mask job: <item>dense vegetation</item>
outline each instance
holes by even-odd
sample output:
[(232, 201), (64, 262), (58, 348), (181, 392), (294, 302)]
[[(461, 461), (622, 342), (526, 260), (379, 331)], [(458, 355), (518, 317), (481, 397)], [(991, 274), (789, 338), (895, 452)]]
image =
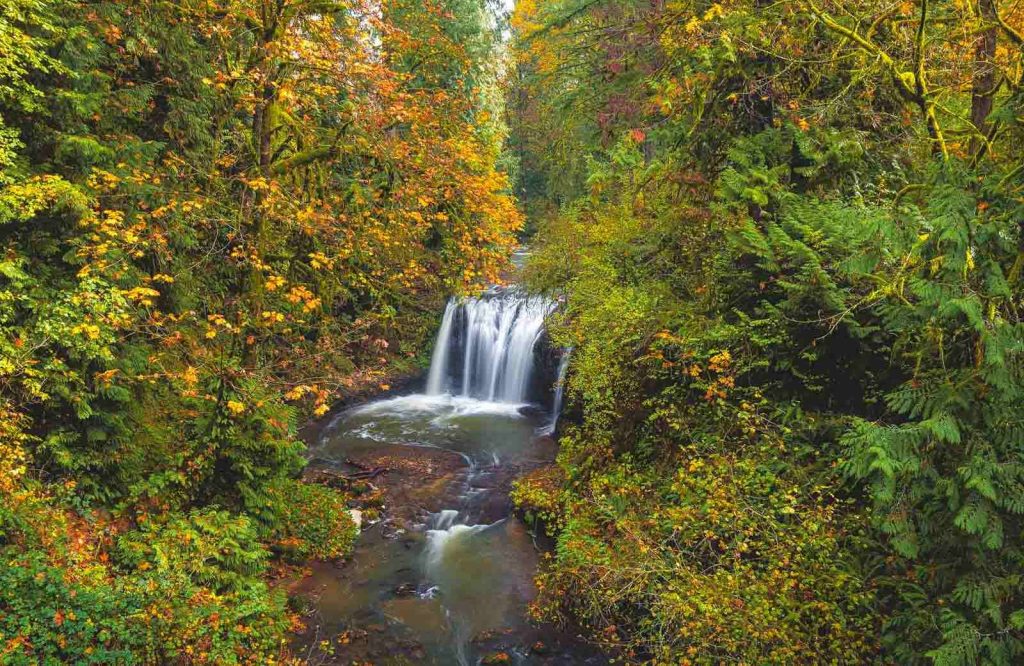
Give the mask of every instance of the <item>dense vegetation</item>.
[(484, 0), (159, 0), (106, 1), (4, 0), (0, 5), (0, 663), (266, 663), (288, 659), (285, 640), (291, 621), (284, 596), (267, 585), (270, 563), (281, 558), (335, 558), (347, 553), (356, 533), (341, 493), (296, 480), (305, 462), (295, 426), (343, 395), (382, 385), (418, 364), (445, 295), (492, 278), (502, 268), (521, 222), (498, 164), (503, 132), (494, 58), (498, 26)]
[(552, 332), (557, 342), (574, 349), (568, 389), (574, 424), (564, 429), (558, 467), (520, 482), (515, 499), (557, 533), (557, 549), (541, 577), (540, 616), (574, 616), (597, 640), (636, 660), (658, 663), (1020, 663), (1024, 658), (1024, 284), (1024, 60), (1024, 7), (1014, 2), (815, 0), (693, 2), (689, 0), (520, 0), (513, 21), (519, 81), (509, 105), (522, 201), (539, 230), (529, 277), (536, 288), (564, 293), (567, 303)]
[[(421, 365), (444, 298), (498, 278), (523, 222), (511, 185), (534, 235), (529, 285), (565, 297), (550, 330), (555, 342), (573, 350), (558, 464), (520, 481), (514, 499), (558, 538), (540, 577), (536, 616), (577, 622), (598, 642), (629, 661), (657, 663), (1020, 663), (1024, 658), (1024, 10), (1019, 1), (735, 0), (520, 0), (507, 27), (492, 0), (6, 0), (0, 4), (0, 663), (270, 663), (291, 661), (286, 637), (298, 621), (272, 577), (282, 563), (344, 557), (356, 536), (343, 492), (300, 480), (305, 458), (296, 427), (347, 395), (380, 389)], [(502, 86), (507, 37), (512, 47), (511, 86)]]

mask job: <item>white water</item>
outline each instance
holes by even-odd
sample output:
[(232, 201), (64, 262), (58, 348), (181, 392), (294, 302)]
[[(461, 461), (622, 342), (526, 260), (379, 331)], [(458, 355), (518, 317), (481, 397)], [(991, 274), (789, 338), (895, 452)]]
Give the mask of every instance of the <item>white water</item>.
[(413, 394), (378, 401), (358, 407), (344, 414), (346, 418), (358, 415), (381, 415), (398, 417), (422, 415), (435, 415), (434, 421), (438, 424), (462, 417), (478, 415), (488, 415), (515, 418), (521, 416), (519, 409), (524, 403), (486, 401), (468, 397), (443, 394), (426, 395), (420, 394)]
[[(455, 523), (446, 528), (427, 530), (427, 546), (424, 555), (428, 574), (434, 579), (443, 579), (445, 573), (454, 573), (441, 571), (448, 559), (458, 562), (460, 554), (464, 557), (472, 555), (473, 547), (472, 535), (476, 534), (492, 526), (484, 524), (470, 525)], [(459, 554), (453, 551), (463, 551)]]
[[(533, 372), (535, 348), (543, 333), (545, 319), (556, 306), (552, 300), (543, 297), (526, 295), (516, 290), (494, 288), (481, 297), (449, 302), (435, 347), (427, 385), (427, 394), (437, 396), (446, 393), (493, 402), (520, 404), (526, 402), (531, 377)], [(461, 367), (453, 367), (460, 360)]]
[(551, 413), (552, 417), (551, 423), (540, 432), (546, 435), (552, 435), (555, 433), (563, 402), (565, 385), (567, 378), (569, 363), (572, 352), (572, 347), (563, 351), (559, 364), (557, 380), (555, 390), (555, 396)]
[[(433, 352), (431, 365), (427, 385), (427, 393), (431, 395), (438, 395), (444, 392), (445, 386), (445, 379), (444, 372), (448, 364), (449, 344), (436, 344)], [(456, 310), (455, 301), (451, 300), (447, 305), (438, 338), (440, 340), (447, 340), (451, 334), (452, 324)]]

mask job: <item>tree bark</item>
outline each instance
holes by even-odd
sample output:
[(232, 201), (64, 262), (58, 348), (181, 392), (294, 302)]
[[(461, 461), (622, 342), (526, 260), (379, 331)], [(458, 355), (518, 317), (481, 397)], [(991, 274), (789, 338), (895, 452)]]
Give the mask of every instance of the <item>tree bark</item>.
[(990, 130), (988, 119), (993, 107), (993, 100), (997, 83), (996, 69), (994, 60), (996, 51), (998, 31), (999, 27), (996, 12), (995, 0), (978, 0), (977, 9), (982, 28), (976, 39), (973, 70), (971, 114), (971, 121), (978, 133), (970, 139), (970, 153), (977, 158), (983, 155), (987, 148), (987, 137)]

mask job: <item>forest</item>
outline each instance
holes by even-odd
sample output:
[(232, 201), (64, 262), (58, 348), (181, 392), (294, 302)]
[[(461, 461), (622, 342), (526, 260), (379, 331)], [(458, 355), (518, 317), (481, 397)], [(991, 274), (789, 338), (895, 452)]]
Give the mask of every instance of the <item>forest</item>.
[[(445, 307), (507, 280), (515, 248), (529, 246), (521, 288), (559, 303), (545, 321), (551, 346), (568, 351), (556, 459), (517, 478), (509, 493), (517, 515), (551, 541), (536, 572), (530, 621), (560, 627), (603, 654), (601, 664), (1013, 664), (1024, 660), (1024, 2), (1014, 0), (459, 0), (0, 0), (0, 664), (237, 664), (364, 663), (295, 649), (309, 619), (284, 581), (313, 562), (346, 562), (361, 541), (357, 491), (309, 477), (306, 426), (426, 373)], [(524, 663), (599, 663), (553, 659), (536, 645)], [(513, 663), (498, 652), (469, 663)]]

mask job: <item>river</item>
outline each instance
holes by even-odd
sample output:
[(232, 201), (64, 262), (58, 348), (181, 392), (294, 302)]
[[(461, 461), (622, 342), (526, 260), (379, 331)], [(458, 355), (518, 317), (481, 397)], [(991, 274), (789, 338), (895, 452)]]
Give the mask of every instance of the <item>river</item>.
[(544, 346), (544, 320), (555, 308), (553, 301), (524, 294), (514, 287), (494, 287), (479, 298), (451, 301), (444, 314), (424, 392), (380, 400), (341, 412), (325, 430), (311, 450), (315, 465), (339, 471), (387, 470), (379, 476), (381, 517), (365, 527), (351, 560), (341, 565), (316, 565), (300, 591), (311, 602), (313, 621), (305, 641), (308, 660), (321, 663), (426, 664), (604, 664), (608, 661), (566, 631), (529, 621), (527, 609), (536, 594), (534, 577), (543, 548), (513, 512), (508, 493), (515, 477), (553, 461), (557, 447), (550, 436), (561, 401), (559, 375), (564, 375), (565, 356)]

